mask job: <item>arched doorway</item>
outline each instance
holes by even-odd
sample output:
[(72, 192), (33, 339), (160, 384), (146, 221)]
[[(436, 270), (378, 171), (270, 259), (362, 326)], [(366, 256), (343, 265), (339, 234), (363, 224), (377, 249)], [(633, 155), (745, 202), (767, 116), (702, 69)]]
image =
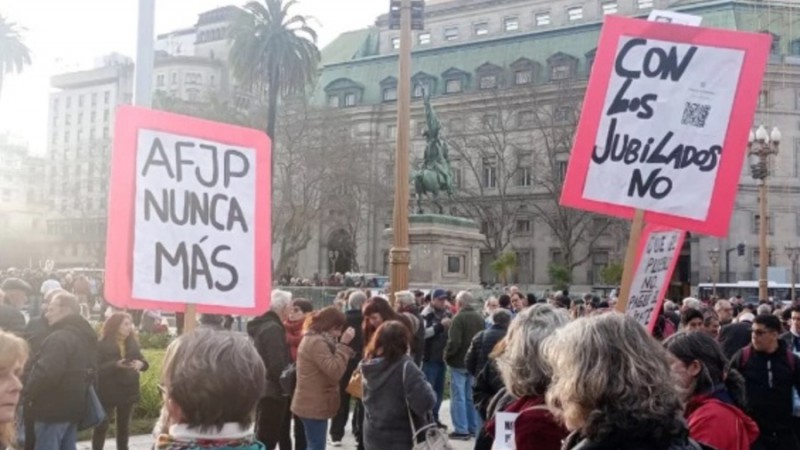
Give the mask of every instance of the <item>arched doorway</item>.
[(352, 270), (354, 258), (353, 252), (354, 248), (350, 234), (343, 229), (339, 229), (332, 232), (329, 236), (327, 244), (327, 251), (325, 256), (327, 259), (328, 273), (339, 273), (343, 274)]

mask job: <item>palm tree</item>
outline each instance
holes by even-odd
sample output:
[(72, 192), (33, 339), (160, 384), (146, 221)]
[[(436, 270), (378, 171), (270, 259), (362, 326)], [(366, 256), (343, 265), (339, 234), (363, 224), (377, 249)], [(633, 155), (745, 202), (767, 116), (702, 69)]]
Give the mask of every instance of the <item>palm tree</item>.
[(25, 65), (31, 65), (30, 49), (22, 42), (20, 29), (16, 23), (8, 21), (4, 16), (0, 15), (0, 94), (2, 91), (4, 75), (15, 71), (18, 73), (22, 71)]
[(289, 10), (296, 4), (297, 0), (264, 0), (248, 2), (232, 28), (230, 34), (232, 45), (230, 53), (230, 59), (234, 74), (240, 82), (253, 88), (258, 92), (268, 92), (268, 111), (266, 132), (274, 142), (278, 100), (280, 96), (301, 93), (314, 81), (320, 57), (320, 52), (316, 45), (317, 33), (308, 25), (306, 16), (291, 15)]

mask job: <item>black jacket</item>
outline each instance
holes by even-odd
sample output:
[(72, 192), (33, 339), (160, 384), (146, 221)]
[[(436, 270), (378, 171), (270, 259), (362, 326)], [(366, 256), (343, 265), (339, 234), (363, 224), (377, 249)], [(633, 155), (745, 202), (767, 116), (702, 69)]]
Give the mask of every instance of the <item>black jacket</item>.
[(780, 339), (787, 343), (788, 348), (795, 352), (800, 351), (800, 349), (797, 349), (794, 344), (795, 343), (795, 339), (800, 340), (800, 337), (796, 338), (795, 337), (791, 332), (786, 332), (780, 336)]
[(726, 356), (730, 359), (736, 352), (750, 344), (751, 340), (751, 334), (752, 322), (748, 321), (730, 324), (729, 324), (721, 328), (719, 337), (721, 345)]
[(352, 327), (355, 332), (354, 337), (349, 346), (354, 350), (355, 354), (354, 359), (359, 362), (363, 356), (363, 353), (365, 344), (363, 340), (363, 318), (362, 311), (358, 309), (345, 311), (345, 314), (347, 323), (347, 327)]
[[(778, 350), (770, 354), (759, 352), (754, 349), (750, 350), (750, 355), (745, 364), (742, 364), (744, 349), (736, 353), (729, 364), (744, 376), (746, 382), (747, 404), (747, 412), (757, 423), (763, 434), (770, 432), (789, 430), (792, 426), (793, 402), (793, 389), (800, 389), (800, 358), (790, 353), (784, 340), (778, 340)], [(789, 357), (794, 358), (794, 370), (790, 367)]]
[(49, 422), (78, 422), (83, 416), (86, 409), (86, 397), (88, 386), (95, 381), (97, 335), (89, 323), (79, 315), (73, 314), (52, 325), (50, 334), (46, 337), (39, 352), (34, 357), (34, 361), (24, 391), (24, 398), (34, 421)]
[(20, 337), (24, 336), (26, 325), (25, 317), (18, 309), (10, 305), (4, 304), (0, 304), (0, 329), (15, 334)]
[(675, 438), (668, 442), (649, 442), (630, 438), (628, 434), (620, 431), (600, 441), (595, 441), (581, 437), (579, 432), (574, 432), (564, 440), (562, 450), (700, 450), (704, 448), (694, 441), (688, 438)]
[(253, 340), (255, 347), (262, 359), (266, 368), (267, 383), (265, 397), (278, 398), (288, 395), (282, 388), (279, 381), (282, 371), (290, 364), (291, 360), (284, 327), (278, 315), (271, 310), (266, 313), (254, 319), (247, 324), (247, 331)]
[(492, 325), (489, 329), (479, 332), (472, 340), (471, 345), (465, 357), (465, 366), (468, 372), (473, 376), (477, 377), (487, 363), (489, 355), (500, 340), (504, 338), (507, 332), (507, 327)]
[[(116, 363), (123, 358), (116, 340), (99, 340), (97, 354), (98, 376), (98, 394), (102, 404), (106, 406), (115, 406), (136, 403), (139, 399), (140, 395), (139, 372), (131, 368), (119, 368)], [(146, 371), (150, 367), (140, 351), (139, 345), (134, 338), (129, 337), (125, 343), (125, 354), (124, 359), (141, 361), (144, 365), (142, 371)]]
[(441, 323), (442, 319), (453, 317), (448, 310), (436, 311), (432, 306), (427, 306), (423, 311), (421, 315), (425, 323), (425, 348), (423, 361), (428, 362), (444, 362), (444, 350), (448, 340), (448, 334), (447, 330)]

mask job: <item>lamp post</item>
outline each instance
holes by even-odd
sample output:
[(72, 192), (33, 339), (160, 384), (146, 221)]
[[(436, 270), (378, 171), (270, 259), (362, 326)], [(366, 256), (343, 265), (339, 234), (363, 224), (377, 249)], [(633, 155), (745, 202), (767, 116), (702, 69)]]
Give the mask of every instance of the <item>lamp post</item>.
[(785, 248), (787, 255), (791, 262), (791, 301), (794, 302), (796, 298), (795, 294), (796, 276), (798, 259), (800, 259), (800, 245), (790, 245)]
[(767, 219), (767, 178), (769, 174), (768, 160), (770, 156), (778, 154), (781, 140), (781, 133), (775, 126), (769, 135), (762, 124), (755, 132), (750, 131), (748, 142), (748, 153), (751, 159), (751, 170), (753, 179), (760, 181), (759, 186), (759, 203), (760, 207), (759, 222), (759, 300), (768, 300), (768, 282), (767, 278), (769, 259), (767, 241), (768, 224)]
[(712, 264), (712, 296), (717, 296), (716, 286), (718, 279), (718, 265), (719, 261), (720, 253), (719, 249), (715, 248), (708, 251), (709, 257)]
[(410, 123), (411, 80), (410, 78), (411, 62), (412, 27), (421, 30), (424, 4), (422, 0), (390, 0), (389, 28), (400, 29), (399, 68), (397, 91), (397, 136), (395, 154), (395, 186), (393, 216), (393, 245), (390, 251), (390, 291), (393, 300), (395, 292), (407, 289), (409, 284), (410, 255), (408, 229), (409, 177)]

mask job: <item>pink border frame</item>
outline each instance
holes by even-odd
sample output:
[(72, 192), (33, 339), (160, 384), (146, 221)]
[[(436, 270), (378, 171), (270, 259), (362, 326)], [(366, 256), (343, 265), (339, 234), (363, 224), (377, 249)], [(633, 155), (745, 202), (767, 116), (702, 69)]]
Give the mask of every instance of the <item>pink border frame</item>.
[(271, 275), (271, 144), (267, 135), (260, 131), (153, 110), (128, 106), (117, 108), (111, 172), (110, 192), (108, 209), (105, 295), (109, 302), (118, 308), (151, 309), (181, 312), (185, 310), (186, 304), (132, 298), (133, 253), (135, 198), (136, 154), (138, 131), (142, 128), (191, 136), (238, 146), (256, 149), (256, 178), (255, 245), (255, 267), (256, 271), (255, 302), (253, 308), (232, 308), (216, 305), (195, 304), (199, 313), (257, 315), (267, 310), (270, 301)]
[(686, 232), (668, 227), (650, 224), (647, 224), (642, 233), (637, 251), (636, 266), (637, 272), (642, 260), (647, 243), (651, 234), (658, 232), (667, 232), (678, 231), (680, 235), (676, 248), (671, 260), (665, 283), (661, 287), (659, 291), (658, 300), (650, 319), (648, 330), (652, 335), (659, 314), (663, 306), (667, 289), (670, 283), (685, 240)]
[(764, 33), (754, 33), (660, 23), (611, 15), (606, 17), (585, 98), (560, 201), (561, 205), (629, 219), (633, 217), (635, 208), (629, 206), (595, 201), (583, 198), (584, 187), (609, 85), (619, 40), (624, 36), (631, 36), (675, 42), (741, 50), (745, 52), (742, 70), (734, 100), (730, 122), (723, 145), (723, 153), (706, 220), (696, 220), (668, 214), (646, 211), (644, 221), (695, 232), (718, 236), (727, 236), (745, 156), (746, 143), (754, 116), (771, 43), (771, 35)]

